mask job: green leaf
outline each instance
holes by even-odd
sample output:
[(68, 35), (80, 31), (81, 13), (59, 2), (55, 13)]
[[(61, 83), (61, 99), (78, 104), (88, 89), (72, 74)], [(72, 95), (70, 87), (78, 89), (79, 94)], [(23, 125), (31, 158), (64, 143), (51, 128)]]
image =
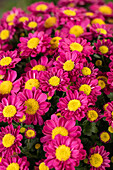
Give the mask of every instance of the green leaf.
[(83, 126), (83, 131), (84, 135), (91, 136), (93, 132), (94, 133), (97, 133), (98, 131), (98, 130), (95, 123), (93, 121), (92, 123), (88, 122)]
[(113, 93), (110, 93), (108, 96), (107, 94), (108, 98), (110, 98), (110, 101), (113, 101)]

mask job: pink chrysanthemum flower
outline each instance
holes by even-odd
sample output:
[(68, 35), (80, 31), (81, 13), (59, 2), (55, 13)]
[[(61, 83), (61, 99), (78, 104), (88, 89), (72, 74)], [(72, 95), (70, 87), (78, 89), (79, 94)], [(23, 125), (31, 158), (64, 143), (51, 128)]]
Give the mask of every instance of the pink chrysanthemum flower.
[(78, 138), (73, 138), (66, 136), (57, 135), (54, 140), (51, 141), (48, 146), (44, 146), (44, 148), (43, 148), (46, 153), (45, 156), (47, 157), (45, 161), (44, 161), (47, 166), (51, 168), (51, 167), (56, 169), (59, 170), (64, 169), (68, 169), (75, 170), (75, 167), (79, 165), (80, 160), (81, 160), (85, 159), (86, 153), (86, 152), (83, 148), (83, 146), (80, 139)]
[(87, 61), (86, 60), (84, 57), (83, 59), (81, 53), (76, 53), (78, 52), (74, 51), (71, 53), (72, 52), (60, 53), (60, 57), (58, 57), (58, 58), (54, 63), (54, 64), (58, 69), (62, 69), (69, 74), (69, 76), (71, 80), (72, 81), (76, 81), (76, 78), (79, 76), (78, 71), (79, 73), (82, 68), (83, 70), (83, 63)]
[(91, 167), (90, 170), (102, 170), (100, 169), (104, 170), (107, 168), (105, 167), (110, 167), (109, 162), (110, 164), (110, 161), (108, 157), (109, 153), (110, 152), (106, 152), (104, 149), (106, 148), (103, 146), (96, 146), (95, 149), (91, 148), (90, 151), (89, 158), (89, 162)]
[(88, 106), (88, 102), (86, 94), (82, 93), (84, 92), (78, 92), (76, 89), (73, 93), (71, 90), (68, 90), (66, 93), (66, 97), (62, 98), (60, 98), (58, 104), (57, 102), (58, 111), (60, 111), (62, 116), (63, 116), (67, 119), (71, 119), (81, 121), (83, 117), (84, 119), (85, 115), (85, 114), (87, 110)]
[(31, 70), (44, 71), (48, 70), (51, 66), (52, 68), (53, 63), (53, 59), (50, 59), (50, 60), (45, 56), (43, 56), (37, 61), (34, 59), (30, 61), (31, 62), (26, 64), (26, 68), (24, 69), (26, 72)]
[(104, 113), (105, 118), (106, 116), (106, 121), (108, 121), (109, 125), (113, 127), (113, 101), (106, 103), (109, 105), (106, 107), (106, 111)]
[(21, 82), (21, 78), (20, 78), (15, 81), (15, 80), (17, 77), (17, 72), (13, 70), (8, 70), (8, 71), (5, 76), (4, 79), (5, 80), (0, 80), (0, 95), (9, 95), (11, 93), (17, 93), (20, 89)]
[(23, 28), (27, 30), (28, 31), (34, 30), (35, 32), (38, 28), (38, 26), (42, 19), (42, 17), (38, 17), (31, 15), (29, 16), (29, 20), (26, 20), (23, 24)]
[(94, 35), (92, 36), (97, 38), (99, 35), (103, 37), (102, 38), (112, 37), (112, 35), (113, 31), (111, 29), (105, 25), (93, 24), (94, 25), (90, 26), (90, 32)]
[(5, 13), (4, 12), (2, 19), (1, 20), (2, 24), (3, 22), (7, 22), (9, 26), (10, 24), (12, 26), (14, 23), (13, 22), (16, 16), (20, 14), (20, 13), (24, 14), (24, 12), (21, 8), (17, 8), (15, 7), (13, 8), (12, 9), (12, 10)]
[(40, 73), (40, 84), (41, 88), (44, 92), (48, 92), (49, 97), (50, 96), (53, 96), (55, 91), (57, 90), (58, 91), (63, 91), (63, 92), (67, 91), (67, 88), (70, 83), (70, 79), (68, 77), (68, 73), (63, 71), (62, 69), (58, 69), (55, 67), (53, 67), (47, 71), (41, 72)]
[(74, 85), (70, 87), (72, 90), (76, 90), (84, 92), (85, 95), (86, 93), (88, 100), (88, 105), (95, 105), (95, 103), (97, 100), (97, 96), (100, 95), (101, 95), (101, 88), (98, 84), (98, 80), (96, 79), (91, 79), (87, 77), (88, 78), (84, 78), (84, 77), (82, 78), (78, 78), (78, 79), (75, 85)]
[(27, 89), (32, 90), (33, 87), (37, 88), (35, 89), (40, 89), (40, 72), (37, 72), (36, 70), (33, 70), (29, 71), (25, 74), (23, 76), (23, 82), (22, 87), (23, 89)]
[(60, 39), (59, 46), (59, 52), (69, 51), (73, 52), (71, 51), (76, 51), (81, 53), (82, 55), (86, 57), (90, 57), (91, 54), (93, 54), (93, 49), (90, 42), (87, 42), (87, 40), (82, 38), (76, 38), (72, 36), (68, 37), (70, 38), (65, 38), (61, 40)]
[(19, 170), (24, 170), (22, 169), (26, 170), (29, 170), (29, 165), (30, 165), (28, 161), (27, 162), (27, 157), (24, 156), (20, 158), (19, 156), (16, 156), (12, 157), (8, 157), (4, 159), (3, 160), (1, 164), (0, 165), (0, 169), (3, 170), (7, 170), (5, 169), (10, 170), (14, 170), (12, 169)]
[(35, 15), (43, 13), (41, 14), (45, 14), (53, 12), (55, 8), (54, 4), (51, 2), (52, 3), (42, 2), (38, 2), (34, 3), (29, 6), (28, 7), (27, 9)]
[(10, 125), (7, 126), (4, 128), (5, 127), (1, 127), (0, 138), (0, 153), (2, 153), (2, 157), (4, 157), (4, 158), (8, 156), (11, 157), (9, 156), (13, 155), (13, 152), (19, 153), (21, 152), (19, 148), (19, 146), (23, 145), (19, 142), (23, 139), (21, 138), (23, 138), (21, 134), (19, 134), (20, 130), (20, 126), (18, 126), (15, 130), (13, 126), (13, 125), (8, 126)]
[(21, 61), (21, 57), (20, 59), (19, 56), (17, 52), (17, 50), (13, 50), (15, 51), (11, 51), (3, 52), (5, 51), (0, 51), (0, 69), (5, 69), (5, 70), (10, 68), (14, 68), (16, 64), (20, 61)]
[(3, 23), (3, 25), (0, 25), (0, 43), (4, 43), (7, 42), (12, 39), (15, 32), (15, 29), (11, 26), (7, 25), (7, 23)]
[(55, 138), (55, 136), (59, 134), (63, 136), (67, 136), (76, 138), (80, 137), (81, 133), (81, 128), (80, 126), (76, 126), (76, 124), (74, 120), (68, 120), (63, 117), (58, 118), (54, 113), (51, 117), (51, 120), (46, 120), (45, 124), (43, 128), (42, 132), (45, 136), (41, 138), (41, 142), (43, 143), (47, 143), (46, 144)]
[(45, 159), (41, 159), (39, 162), (35, 162), (36, 165), (38, 165), (34, 167), (34, 170), (45, 170), (43, 169), (49, 170), (49, 167), (45, 165), (44, 160)]
[(95, 53), (99, 54), (100, 55), (105, 55), (103, 56), (108, 57), (113, 54), (113, 44), (111, 40), (110, 42), (110, 39), (105, 40), (105, 39), (101, 40), (97, 40), (97, 43), (94, 43), (94, 45), (96, 48)]
[(90, 5), (90, 10), (94, 11), (95, 12), (99, 15), (101, 14), (105, 16), (106, 17), (110, 16), (109, 17), (111, 16), (112, 18), (113, 14), (113, 2), (109, 2), (108, 4), (104, 4), (100, 5), (95, 4), (91, 6)]
[(36, 90), (36, 88), (33, 88), (32, 91), (27, 89), (26, 89), (22, 92), (19, 93), (19, 96), (20, 100), (24, 103), (22, 104), (28, 108), (25, 111), (26, 121), (25, 119), (24, 123), (29, 124), (33, 123), (35, 126), (38, 122), (39, 125), (42, 125), (43, 124), (43, 120), (41, 116), (45, 115), (46, 111), (47, 113), (51, 104), (48, 102), (46, 102), (47, 97), (48, 96), (40, 91), (42, 90)]
[(14, 121), (19, 122), (19, 119), (22, 118), (23, 115), (26, 109), (23, 105), (22, 107), (22, 103), (19, 99), (19, 97), (17, 97), (14, 93), (13, 95), (9, 95), (8, 98), (2, 98), (0, 105), (0, 122), (9, 122), (7, 123), (11, 124), (13, 119)]
[(110, 139), (111, 141), (111, 136), (109, 132), (105, 131), (104, 131), (99, 134), (99, 135), (101, 142), (105, 143), (109, 143)]
[(37, 54), (42, 53), (46, 53), (47, 49), (51, 46), (49, 45), (50, 39), (47, 34), (46, 34), (42, 31), (40, 32), (35, 32), (34, 34), (30, 33), (29, 33), (27, 38), (21, 37), (20, 40), (21, 43), (18, 44), (19, 50), (20, 48), (21, 56), (25, 56), (26, 58), (31, 56), (32, 57), (36, 57)]
[(36, 133), (35, 129), (31, 128), (27, 128), (29, 129), (26, 129), (25, 133), (25, 137), (28, 139), (32, 139), (36, 137)]
[(89, 107), (86, 113), (86, 115), (87, 119), (91, 122), (96, 122), (102, 118), (103, 117), (105, 117), (101, 114), (101, 110), (97, 109), (99, 108), (93, 107)]
[(19, 28), (23, 28), (23, 24), (27, 21), (29, 21), (29, 15), (26, 13), (20, 13), (16, 16), (15, 16), (14, 20), (13, 23), (14, 21), (14, 26)]
[(95, 67), (94, 65), (91, 61), (90, 63), (86, 62), (83, 64), (83, 67), (80, 71), (80, 76), (94, 78), (96, 78), (97, 73), (98, 75), (98, 70), (100, 69), (96, 68)]
[(108, 79), (107, 82), (113, 89), (113, 71), (109, 72), (107, 72)]

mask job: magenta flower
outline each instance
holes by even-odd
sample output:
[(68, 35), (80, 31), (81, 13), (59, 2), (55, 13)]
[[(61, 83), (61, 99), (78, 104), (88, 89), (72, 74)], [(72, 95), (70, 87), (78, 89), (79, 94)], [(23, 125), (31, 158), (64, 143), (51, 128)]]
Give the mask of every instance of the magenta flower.
[(29, 165), (30, 165), (28, 161), (27, 162), (27, 158), (28, 157), (24, 156), (20, 158), (19, 156), (15, 156), (13, 157), (8, 157), (2, 160), (2, 161), (0, 165), (0, 169), (4, 170), (8, 169), (23, 170), (24, 169), (25, 170), (29, 170)]
[(80, 137), (81, 133), (81, 128), (80, 126), (76, 126), (76, 124), (74, 120), (68, 120), (63, 117), (58, 118), (54, 113), (51, 117), (51, 120), (47, 120), (46, 119), (45, 124), (42, 131), (45, 136), (40, 139), (42, 143), (46, 143), (46, 144), (55, 138), (55, 136), (59, 134), (63, 136), (67, 136), (71, 137), (76, 138)]
[(62, 116), (63, 116), (67, 119), (71, 119), (81, 121), (83, 117), (84, 118), (85, 116), (86, 111), (87, 113), (88, 103), (88, 102), (86, 94), (82, 93), (84, 92), (78, 92), (76, 89), (73, 93), (71, 90), (68, 90), (66, 93), (66, 97), (62, 98), (60, 98), (58, 104), (57, 102), (58, 111), (60, 111)]
[(8, 52), (1, 51), (0, 54), (0, 69), (5, 69), (6, 70), (7, 69), (14, 68), (16, 64), (20, 61), (21, 61), (21, 59), (18, 54), (17, 51), (18, 50), (13, 50), (15, 51), (6, 51)]
[(26, 129), (25, 133), (25, 137), (28, 139), (32, 139), (36, 137), (36, 133), (35, 129), (31, 128), (27, 128), (29, 129)]
[(102, 116), (101, 110), (97, 109), (99, 108), (93, 107), (89, 107), (86, 113), (86, 115), (87, 119), (91, 122), (96, 122), (102, 118), (105, 116), (103, 114)]
[(34, 59), (29, 62), (31, 63), (27, 63), (26, 66), (25, 70), (26, 72), (31, 70), (44, 71), (48, 70), (51, 66), (52, 68), (53, 62), (55, 60), (51, 59), (50, 60), (45, 56), (43, 56), (37, 61)]
[(26, 107), (24, 106), (22, 106), (22, 101), (19, 100), (19, 96), (18, 98), (14, 93), (13, 95), (9, 95), (8, 98), (2, 98), (0, 105), (0, 122), (9, 122), (7, 123), (11, 124), (13, 119), (14, 121), (19, 122), (19, 119), (22, 118), (23, 115), (26, 109)]
[(91, 167), (90, 170), (100, 170), (100, 169), (104, 170), (107, 168), (105, 167), (110, 167), (109, 162), (110, 164), (110, 161), (108, 157), (109, 153), (110, 152), (107, 152), (103, 149), (105, 149), (104, 146), (99, 146), (101, 147), (97, 146), (93, 149), (94, 148), (90, 149), (89, 158), (89, 162)]
[(48, 145), (47, 147), (45, 144), (44, 148), (43, 148), (46, 153), (45, 156), (47, 157), (44, 162), (50, 168), (54, 168), (58, 170), (69, 169), (75, 170), (75, 166), (77, 167), (79, 164), (80, 160), (82, 160), (84, 159), (86, 155), (86, 151), (83, 149), (83, 145), (81, 144), (81, 140), (78, 138), (73, 138), (66, 136), (57, 135), (54, 140), (51, 141)]
[(12, 154), (13, 155), (14, 152), (18, 153), (17, 154), (21, 152), (19, 148), (19, 146), (23, 145), (19, 142), (23, 139), (21, 138), (23, 138), (21, 134), (19, 134), (20, 130), (20, 126), (18, 126), (15, 130), (13, 126), (13, 125), (8, 126), (10, 125), (6, 126), (5, 128), (3, 127), (1, 127), (0, 138), (0, 152), (2, 153), (2, 157), (4, 157), (4, 158), (8, 156), (9, 158)]
[(28, 107), (27, 108), (25, 111), (25, 113), (26, 119), (24, 123), (28, 124), (29, 126), (32, 122), (35, 126), (38, 122), (39, 125), (41, 125), (43, 124), (43, 120), (41, 116), (45, 115), (46, 111), (47, 113), (51, 105), (49, 102), (46, 102), (47, 97), (48, 96), (40, 91), (42, 90), (36, 90), (36, 88), (32, 88), (32, 90), (28, 90), (28, 89), (23, 90), (23, 92), (20, 92), (19, 95), (20, 101), (22, 101), (24, 106)]
[(63, 92), (67, 91), (67, 88), (70, 83), (69, 81), (71, 80), (68, 78), (68, 73), (63, 71), (62, 69), (58, 69), (54, 67), (53, 67), (47, 71), (41, 72), (40, 73), (40, 84), (41, 88), (44, 92), (48, 92), (49, 97), (50, 96), (53, 96), (55, 91), (57, 90), (58, 91), (63, 91)]
[(27, 58), (31, 56), (32, 57), (36, 57), (37, 54), (42, 53), (46, 53), (48, 48), (50, 47), (49, 42), (50, 44), (50, 39), (47, 34), (46, 34), (42, 31), (40, 32), (35, 32), (34, 34), (30, 33), (29, 32), (28, 37), (24, 38), (26, 37), (21, 37), (20, 39), (20, 43), (18, 45), (19, 49), (21, 53), (21, 56), (23, 56)]
[(105, 118), (106, 116), (106, 121), (108, 121), (109, 125), (113, 127), (113, 101), (109, 102), (108, 101), (108, 106), (106, 107), (106, 111), (104, 113)]

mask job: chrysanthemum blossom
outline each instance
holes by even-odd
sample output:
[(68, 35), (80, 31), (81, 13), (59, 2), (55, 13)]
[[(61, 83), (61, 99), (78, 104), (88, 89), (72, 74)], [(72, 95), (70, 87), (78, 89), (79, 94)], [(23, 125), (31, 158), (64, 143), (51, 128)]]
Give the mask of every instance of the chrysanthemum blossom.
[(48, 48), (51, 46), (49, 44), (50, 40), (50, 39), (47, 34), (46, 34), (42, 31), (40, 32), (35, 32), (34, 34), (30, 33), (29, 32), (28, 37), (24, 38), (26, 37), (21, 37), (20, 39), (20, 43), (18, 45), (19, 49), (21, 53), (21, 56), (30, 57), (30, 56), (32, 57), (36, 57), (37, 54), (42, 53), (46, 53)]
[(85, 116), (86, 110), (87, 112), (88, 104), (87, 95), (82, 92), (79, 92), (76, 90), (72, 92), (73, 91), (69, 90), (66, 93), (66, 97), (62, 98), (60, 98), (58, 104), (57, 102), (58, 111), (60, 111), (62, 116), (63, 116), (67, 119), (71, 119), (81, 121)]
[(24, 123), (29, 124), (33, 123), (35, 126), (38, 122), (39, 125), (42, 125), (43, 124), (43, 120), (41, 116), (46, 114), (46, 112), (48, 112), (50, 105), (49, 101), (48, 103), (47, 101), (46, 103), (47, 95), (41, 92), (41, 90), (36, 90), (36, 88), (32, 88), (32, 90), (25, 89), (24, 91), (19, 93), (19, 96), (20, 100), (24, 103), (22, 104), (28, 108), (25, 110), (26, 120), (25, 119)]
[(37, 61), (34, 59), (30, 61), (31, 62), (26, 64), (26, 68), (24, 69), (26, 72), (32, 70), (37, 70), (38, 72), (41, 71), (45, 71), (49, 69), (53, 64), (53, 61), (55, 60), (51, 59), (50, 60), (45, 56), (43, 56)]
[(17, 93), (20, 89), (21, 82), (21, 78), (20, 78), (15, 81), (15, 80), (17, 77), (17, 72), (13, 70), (8, 70), (8, 71), (5, 76), (4, 79), (5, 80), (0, 80), (0, 95), (3, 95), (1, 96), (6, 95), (7, 95), (11, 93)]
[(13, 125), (8, 126), (10, 125), (6, 126), (5, 128), (3, 127), (1, 127), (0, 138), (0, 153), (2, 153), (2, 157), (4, 157), (4, 158), (8, 156), (9, 158), (12, 154), (13, 156), (13, 152), (17, 153), (17, 154), (21, 152), (19, 146), (23, 145), (19, 142), (23, 139), (21, 138), (23, 138), (21, 134), (19, 134), (20, 130), (20, 126), (18, 126), (15, 130), (13, 126)]
[(46, 153), (45, 155), (46, 157), (45, 161), (44, 161), (47, 166), (51, 168), (51, 167), (57, 169), (55, 170), (67, 169), (65, 170), (70, 169), (75, 170), (75, 166), (76, 168), (79, 164), (80, 160), (81, 160), (85, 159), (86, 153), (86, 152), (83, 148), (83, 146), (80, 139), (78, 138), (73, 138), (66, 136), (57, 135), (54, 140), (51, 141), (48, 145), (49, 146), (44, 146), (44, 148), (43, 148)]
[(28, 139), (32, 139), (36, 137), (36, 133), (35, 129), (31, 128), (27, 128), (29, 129), (26, 129), (25, 133), (25, 137)]
[(109, 132), (105, 131), (104, 131), (100, 133), (100, 140), (104, 143), (108, 143), (110, 141), (111, 137)]
[(55, 91), (57, 90), (58, 91), (63, 91), (63, 92), (67, 91), (67, 88), (70, 83), (69, 81), (71, 80), (68, 78), (68, 73), (63, 71), (63, 69), (58, 69), (55, 67), (53, 67), (47, 71), (43, 72), (40, 72), (40, 84), (41, 88), (44, 92), (48, 92), (49, 97), (50, 96), (53, 96)]
[(108, 121), (109, 125), (113, 127), (113, 101), (109, 102), (108, 101), (108, 106), (106, 107), (106, 111), (104, 113), (105, 118), (106, 116), (106, 121)]
[(41, 138), (41, 142), (43, 143), (47, 143), (54, 139), (56, 135), (61, 134), (59, 135), (66, 136), (67, 136), (75, 138), (80, 137), (81, 133), (81, 128), (80, 126), (76, 126), (76, 124), (74, 120), (67, 120), (66, 118), (62, 117), (58, 118), (54, 113), (51, 117), (51, 120), (47, 120), (46, 119), (45, 124), (42, 131), (45, 136)]
[(24, 156), (20, 158), (19, 156), (15, 156), (13, 157), (8, 157), (4, 159), (3, 160), (1, 164), (0, 165), (0, 169), (4, 170), (8, 169), (6, 170), (11, 170), (15, 169), (16, 170), (20, 170), (24, 169), (25, 170), (29, 170), (29, 165), (31, 164), (27, 161), (27, 157), (25, 156)]
[(18, 50), (13, 50), (15, 51), (6, 51), (8, 52), (1, 51), (0, 54), (0, 69), (5, 69), (6, 70), (7, 69), (14, 68), (16, 64), (20, 61), (21, 61), (21, 59), (18, 54), (17, 51)]
[(97, 146), (95, 148), (91, 148), (90, 151), (89, 158), (89, 162), (91, 167), (90, 170), (100, 170), (100, 169), (104, 170), (108, 167), (110, 167), (109, 162), (110, 164), (110, 161), (108, 157), (109, 153), (110, 152), (106, 152), (104, 146), (99, 146), (101, 147)]
[(9, 94), (7, 98), (2, 98), (2, 99), (0, 103), (0, 122), (9, 122), (7, 123), (11, 124), (13, 119), (15, 121), (18, 122), (19, 122), (19, 119), (22, 118), (23, 115), (26, 109), (26, 107), (22, 105), (22, 102), (20, 101), (18, 96), (14, 94), (10, 95)]
[(99, 108), (93, 107), (89, 107), (86, 113), (86, 115), (87, 119), (91, 122), (96, 122), (102, 118), (103, 117), (105, 117), (101, 114), (101, 110), (97, 109)]

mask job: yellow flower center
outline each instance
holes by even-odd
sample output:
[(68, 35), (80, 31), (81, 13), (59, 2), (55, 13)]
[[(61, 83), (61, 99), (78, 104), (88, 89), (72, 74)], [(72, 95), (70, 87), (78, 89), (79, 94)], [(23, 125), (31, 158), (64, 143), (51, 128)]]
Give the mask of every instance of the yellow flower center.
[(47, 5), (43, 4), (41, 4), (37, 6), (36, 9), (38, 11), (43, 11), (47, 10), (48, 6), (47, 8)]
[(98, 76), (97, 79), (100, 80), (98, 79), (103, 79), (103, 81), (107, 83), (108, 78), (104, 76)]
[(86, 76), (91, 75), (91, 69), (87, 67), (83, 67), (82, 72), (83, 75)]
[(94, 110), (88, 110), (87, 115), (90, 121), (94, 121), (97, 120), (98, 116), (98, 113)]
[(101, 155), (97, 153), (96, 153), (92, 155), (91, 154), (90, 161), (91, 165), (96, 168), (100, 167), (103, 162), (103, 159)]
[(113, 133), (113, 127), (111, 126), (109, 126), (108, 129), (109, 132), (112, 133)]
[(4, 40), (8, 39), (10, 34), (9, 30), (5, 29), (1, 31), (0, 36), (1, 39)]
[(98, 80), (98, 85), (102, 88), (100, 89), (104, 89), (106, 86), (105, 82), (102, 80)]
[(27, 102), (26, 100), (24, 105), (27, 106), (26, 113), (30, 115), (34, 115), (37, 111), (39, 109), (39, 105), (38, 102), (34, 99), (28, 99)]
[(56, 127), (56, 128), (52, 130), (52, 139), (54, 139), (56, 135), (60, 134), (60, 135), (64, 136), (68, 136), (68, 132), (66, 128), (59, 126), (61, 127)]
[(108, 32), (104, 29), (102, 28), (98, 28), (95, 30), (99, 33), (106, 35), (107, 33)]
[(27, 47), (31, 49), (36, 48), (38, 45), (40, 41), (39, 38), (31, 38), (27, 43)]
[(86, 12), (86, 14), (85, 12), (86, 16), (93, 16), (95, 14), (91, 12)]
[(1, 59), (0, 62), (1, 67), (2, 66), (6, 66), (7, 64), (7, 66), (12, 62), (12, 58), (10, 57), (5, 57)]
[(14, 19), (16, 15), (15, 13), (11, 13), (13, 14), (9, 14), (6, 19), (7, 22), (13, 22)]
[(40, 162), (39, 169), (40, 170), (49, 170), (49, 169), (45, 164), (43, 161), (41, 164)]
[(70, 3), (69, 2), (68, 7), (74, 7), (76, 5), (74, 3)]
[(37, 65), (33, 67), (32, 70), (42, 71), (46, 71), (46, 67), (42, 65)]
[(58, 159), (60, 161), (65, 161), (69, 159), (71, 155), (71, 151), (70, 148), (64, 145), (60, 145), (56, 150), (55, 156), (56, 154), (56, 159)]
[(7, 148), (12, 146), (14, 144), (15, 138), (12, 134), (9, 133), (7, 134), (2, 138), (2, 142), (3, 146)]
[(74, 62), (71, 60), (67, 60), (63, 65), (63, 69), (66, 71), (72, 71), (74, 68)]
[(75, 111), (82, 106), (81, 105), (81, 104), (79, 100), (73, 99), (74, 100), (70, 100), (68, 104), (68, 109), (71, 111)]
[(22, 127), (20, 129), (20, 133), (24, 133), (26, 130), (26, 128)]
[(20, 168), (18, 163), (13, 163), (15, 162), (11, 163), (9, 164), (11, 165), (7, 165), (9, 166), (5, 169), (8, 170), (19, 170)]
[(26, 136), (31, 138), (32, 137), (36, 136), (35, 135), (35, 131), (31, 129), (30, 129), (26, 131)]
[(50, 17), (47, 19), (46, 20), (44, 24), (45, 28), (49, 28), (54, 26), (55, 25), (57, 20), (56, 17)]
[(104, 106), (104, 110), (107, 111), (106, 109), (108, 105), (107, 102)]
[(37, 149), (37, 150), (42, 146), (38, 143), (36, 144), (35, 145), (35, 149)]
[(91, 23), (92, 24), (100, 24), (101, 25), (106, 23), (101, 19), (99, 18), (96, 18), (92, 20)]
[(99, 11), (103, 14), (107, 15), (111, 15), (112, 14), (112, 10), (109, 6), (105, 5), (99, 7)]
[(60, 78), (56, 76), (54, 76), (49, 79), (49, 84), (53, 86), (58, 86), (60, 83)]
[(26, 119), (25, 113), (22, 118), (19, 119), (19, 122), (24, 122)]
[(113, 120), (113, 110), (111, 113), (112, 118)]
[(29, 79), (25, 84), (25, 89), (33, 90), (32, 89), (33, 87), (37, 87), (35, 88), (38, 89), (40, 85), (39, 81), (37, 80), (39, 79)]
[(0, 75), (0, 79), (1, 81), (4, 77), (4, 75)]
[(11, 81), (3, 81), (0, 85), (0, 94), (4, 95), (5, 94), (9, 94), (11, 91), (13, 86)]
[(95, 63), (96, 66), (102, 66), (102, 61), (101, 60), (97, 60)]
[(60, 38), (61, 39), (63, 38), (59, 37), (53, 37), (50, 42), (52, 50), (53, 49), (59, 48), (58, 47)]
[(28, 23), (28, 27), (32, 28), (36, 28), (38, 24), (36, 22), (32, 21)]
[(87, 96), (91, 93), (91, 87), (88, 85), (86, 84), (84, 84), (80, 86), (79, 91), (83, 91)]
[(3, 113), (4, 117), (10, 118), (14, 116), (15, 115), (17, 111), (15, 106), (11, 105), (7, 105), (9, 106), (5, 106), (3, 110)]
[(111, 163), (113, 163), (113, 155), (111, 158)]
[(99, 49), (99, 50), (102, 54), (106, 54), (109, 50), (108, 47), (103, 45), (104, 46), (100, 46)]
[(100, 139), (104, 142), (106, 143), (107, 142), (110, 140), (110, 135), (106, 132), (102, 132), (100, 135)]
[(25, 21), (29, 21), (29, 18), (27, 17), (20, 17), (19, 20), (19, 22), (23, 22), (24, 24)]
[(74, 34), (77, 38), (78, 37), (84, 33), (84, 31), (82, 27), (78, 25), (76, 25), (72, 27), (69, 31), (70, 34)]
[(66, 9), (68, 10), (64, 10), (63, 13), (68, 16), (75, 16), (76, 14), (76, 12), (72, 10)]
[(0, 164), (2, 160), (2, 157), (0, 157)]
[(74, 50), (81, 52), (82, 52), (83, 48), (84, 47), (80, 44), (75, 42), (76, 43), (71, 43), (70, 46), (70, 50), (72, 51), (76, 51)]

